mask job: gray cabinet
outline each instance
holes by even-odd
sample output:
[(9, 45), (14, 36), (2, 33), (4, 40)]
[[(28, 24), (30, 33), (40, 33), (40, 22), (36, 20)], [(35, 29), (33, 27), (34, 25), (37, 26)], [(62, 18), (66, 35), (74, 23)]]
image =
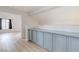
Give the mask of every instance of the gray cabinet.
[(31, 30), (28, 30), (28, 37), (29, 35), (28, 39), (32, 40), (33, 42), (37, 44), (41, 47), (47, 49), (48, 51), (59, 52), (79, 52), (79, 37), (76, 37), (67, 35), (63, 35), (51, 32), (42, 31), (38, 30), (39, 31), (32, 29), (34, 30), (29, 29)]
[(52, 33), (44, 32), (44, 48), (45, 48), (50, 51), (54, 50), (53, 49), (53, 45), (52, 44), (53, 40), (52, 37)]
[(32, 41), (35, 43), (37, 43), (37, 31), (32, 30)]
[(43, 41), (44, 43), (43, 39), (44, 41), (43, 36), (43, 32), (37, 31), (37, 44), (41, 47), (43, 47)]
[(69, 51), (72, 52), (79, 52), (79, 38), (75, 37), (69, 37)]
[(67, 45), (66, 42), (66, 36), (61, 35), (57, 34), (54, 34), (53, 37), (53, 51), (58, 52), (65, 52), (66, 50)]
[(32, 33), (30, 29), (28, 31), (28, 39), (31, 40), (32, 40)]
[(28, 31), (28, 40), (30, 40), (30, 28)]

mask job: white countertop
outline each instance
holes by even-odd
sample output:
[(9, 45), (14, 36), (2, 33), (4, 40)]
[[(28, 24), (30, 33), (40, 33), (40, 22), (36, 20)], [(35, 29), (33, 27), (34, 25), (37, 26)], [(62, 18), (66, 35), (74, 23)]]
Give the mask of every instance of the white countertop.
[[(70, 36), (79, 37), (79, 30), (78, 29), (74, 29), (70, 30), (71, 29), (67, 30), (69, 29), (65, 30), (61, 29), (63, 30), (56, 29), (56, 30), (52, 28), (53, 29), (47, 28), (33, 28), (32, 30), (40, 31), (53, 33), (58, 34)], [(73, 31), (72, 32), (72, 30), (73, 30)]]

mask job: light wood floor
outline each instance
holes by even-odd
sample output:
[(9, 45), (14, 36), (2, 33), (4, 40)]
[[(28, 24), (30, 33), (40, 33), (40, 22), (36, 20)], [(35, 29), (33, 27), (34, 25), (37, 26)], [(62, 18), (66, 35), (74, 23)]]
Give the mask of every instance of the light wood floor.
[(42, 48), (41, 48), (37, 45), (32, 42), (24, 40), (25, 39), (20, 39), (20, 33), (4, 33), (6, 34), (2, 33), (4, 34), (0, 34), (0, 52), (47, 52), (47, 50), (46, 50)]

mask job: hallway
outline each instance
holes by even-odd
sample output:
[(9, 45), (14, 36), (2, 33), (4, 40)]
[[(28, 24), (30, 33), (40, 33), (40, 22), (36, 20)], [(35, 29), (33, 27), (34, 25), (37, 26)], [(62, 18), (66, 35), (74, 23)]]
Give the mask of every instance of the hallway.
[(29, 41), (27, 42), (23, 39), (20, 38), (20, 33), (16, 33), (18, 32), (14, 33), (1, 33), (0, 36), (0, 52), (46, 52), (46, 50), (42, 48), (41, 48), (37, 45)]

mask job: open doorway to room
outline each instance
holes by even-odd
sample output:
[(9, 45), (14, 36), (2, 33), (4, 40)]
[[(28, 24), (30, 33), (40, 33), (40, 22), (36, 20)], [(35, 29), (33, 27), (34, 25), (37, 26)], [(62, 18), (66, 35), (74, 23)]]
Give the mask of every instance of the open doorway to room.
[[(10, 37), (14, 37), (14, 36), (19, 38), (23, 37), (21, 35), (22, 32), (21, 31), (21, 26), (22, 28), (21, 24), (22, 16), (20, 14), (16, 14), (7, 12), (4, 12), (0, 11), (0, 36), (4, 37), (3, 38), (7, 36), (8, 38)], [(5, 41), (7, 39), (6, 37)], [(1, 38), (0, 37), (0, 39), (1, 39)]]

